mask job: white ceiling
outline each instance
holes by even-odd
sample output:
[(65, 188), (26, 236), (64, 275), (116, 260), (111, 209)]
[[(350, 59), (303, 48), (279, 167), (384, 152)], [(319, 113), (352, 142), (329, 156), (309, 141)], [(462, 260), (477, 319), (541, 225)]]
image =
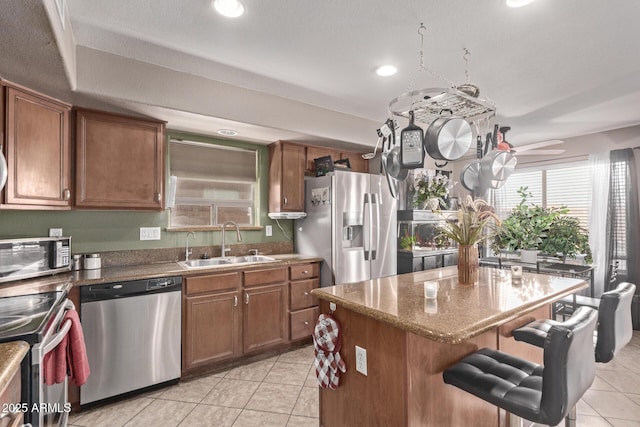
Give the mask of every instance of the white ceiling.
[[(28, 24), (41, 26), (42, 38), (54, 32), (59, 54), (52, 61), (52, 81), (43, 81), (42, 71), (14, 67), (29, 62), (29, 51), (44, 55), (42, 45), (21, 35), (1, 36), (0, 41), (16, 44), (10, 54), (21, 59), (12, 65), (0, 65), (0, 76), (16, 78), (64, 93), (58, 75), (66, 68), (66, 89), (74, 102), (108, 105), (112, 108), (142, 113), (167, 120), (169, 128), (212, 134), (219, 128), (238, 128), (242, 139), (265, 143), (280, 139), (295, 139), (337, 146), (347, 143), (375, 146), (375, 130), (388, 116), (388, 101), (404, 92), (429, 87), (445, 87), (466, 82), (462, 48), (469, 49), (469, 78), (497, 107), (497, 123), (513, 127), (508, 140), (516, 145), (550, 139), (563, 138), (640, 124), (640, 30), (640, 2), (629, 0), (539, 0), (521, 9), (508, 9), (501, 0), (378, 1), (368, 0), (243, 0), (247, 13), (234, 21), (216, 14), (208, 0), (44, 0), (44, 9), (37, 0), (1, 2), (0, 14), (5, 16), (9, 30), (18, 32)], [(384, 79), (373, 73), (377, 66), (391, 62), (399, 68), (397, 75)], [(54, 3), (66, 4), (66, 41), (59, 29)], [(433, 72), (418, 72), (420, 40), (417, 30), (420, 23), (424, 23), (424, 66)], [(42, 18), (45, 9), (50, 22)]]

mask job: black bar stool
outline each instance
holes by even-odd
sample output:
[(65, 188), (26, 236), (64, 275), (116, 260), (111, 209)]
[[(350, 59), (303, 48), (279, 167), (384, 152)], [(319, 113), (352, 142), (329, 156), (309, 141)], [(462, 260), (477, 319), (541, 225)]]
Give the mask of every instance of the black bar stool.
[[(499, 407), (517, 416), (534, 422), (555, 426), (564, 418), (567, 426), (575, 419), (575, 405), (591, 385), (595, 377), (595, 362), (593, 350), (593, 335), (597, 320), (597, 311), (588, 307), (580, 307), (567, 322), (556, 323), (549, 328), (544, 345), (544, 366), (491, 349), (484, 348), (466, 357), (443, 372), (444, 382), (455, 386)], [(510, 417), (511, 424), (515, 417)], [(571, 413), (573, 417), (567, 417)]]
[[(627, 282), (622, 282), (613, 290), (604, 293), (597, 301), (598, 317), (597, 334), (595, 342), (595, 362), (607, 363), (631, 340), (633, 333), (633, 328), (631, 314), (631, 305), (636, 286)], [(538, 347), (543, 347), (549, 330), (554, 325), (559, 323), (555, 321), (547, 319), (543, 320), (537, 320), (513, 331), (514, 340), (526, 342)]]

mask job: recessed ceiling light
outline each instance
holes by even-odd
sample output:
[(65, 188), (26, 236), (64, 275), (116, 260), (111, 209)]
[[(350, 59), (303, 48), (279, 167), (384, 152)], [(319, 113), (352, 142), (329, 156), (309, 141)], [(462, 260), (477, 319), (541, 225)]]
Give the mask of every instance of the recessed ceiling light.
[(397, 72), (397, 68), (395, 66), (391, 65), (384, 65), (376, 69), (376, 74), (380, 76), (389, 76), (393, 75)]
[(244, 14), (244, 7), (242, 3), (238, 0), (214, 0), (213, 5), (217, 12), (226, 17), (235, 18), (240, 16)]
[(238, 132), (234, 130), (230, 129), (220, 129), (216, 131), (218, 132), (217, 133), (224, 136), (234, 136), (238, 135)]
[(507, 6), (514, 8), (525, 6), (533, 2), (535, 0), (506, 0), (505, 2)]

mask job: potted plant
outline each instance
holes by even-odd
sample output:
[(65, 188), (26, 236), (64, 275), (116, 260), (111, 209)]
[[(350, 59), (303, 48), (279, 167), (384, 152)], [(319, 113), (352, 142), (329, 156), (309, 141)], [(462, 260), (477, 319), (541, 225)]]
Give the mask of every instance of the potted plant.
[(414, 197), (413, 206), (420, 209), (427, 209), (436, 210), (441, 207), (446, 209), (446, 200), (449, 196), (449, 193), (454, 184), (446, 175), (437, 174), (432, 177), (424, 173), (410, 189), (411, 193)]
[(544, 253), (552, 255), (561, 255), (566, 261), (566, 257), (574, 257), (585, 254), (585, 262), (589, 263), (593, 260), (588, 240), (588, 232), (585, 228), (581, 226), (578, 218), (569, 216), (558, 216), (553, 221), (546, 236), (541, 244), (539, 249)]
[(565, 208), (546, 208), (532, 204), (527, 204), (527, 200), (532, 194), (527, 191), (529, 187), (521, 187), (518, 191), (521, 197), (521, 201), (503, 222), (500, 231), (494, 235), (491, 247), (495, 253), (501, 250), (520, 251), (522, 262), (536, 263), (537, 253), (548, 234), (553, 221), (561, 215), (569, 211)]
[(479, 257), (477, 243), (487, 237), (499, 232), (501, 222), (489, 204), (481, 199), (473, 200), (471, 196), (467, 196), (456, 215), (448, 218), (444, 225), (438, 227), (441, 235), (458, 243), (458, 280), (460, 284), (472, 284), (477, 282), (478, 278)]

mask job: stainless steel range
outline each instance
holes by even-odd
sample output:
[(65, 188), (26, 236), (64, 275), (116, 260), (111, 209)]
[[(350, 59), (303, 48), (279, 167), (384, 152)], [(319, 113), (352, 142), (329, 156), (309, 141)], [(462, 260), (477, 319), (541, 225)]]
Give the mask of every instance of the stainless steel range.
[(22, 406), (26, 422), (36, 426), (65, 426), (70, 409), (67, 397), (67, 377), (61, 382), (48, 385), (44, 377), (43, 362), (46, 354), (55, 348), (67, 334), (70, 328), (70, 321), (64, 321), (65, 311), (76, 309), (66, 297), (71, 284), (62, 280), (42, 279), (43, 283), (55, 284), (48, 287), (50, 291), (38, 292), (26, 282), (14, 280), (47, 275), (69, 270), (70, 238), (52, 238), (34, 239), (22, 239), (0, 240), (0, 282), (5, 282), (0, 287), (0, 305), (0, 342), (23, 340), (30, 344), (31, 350), (22, 365)]

